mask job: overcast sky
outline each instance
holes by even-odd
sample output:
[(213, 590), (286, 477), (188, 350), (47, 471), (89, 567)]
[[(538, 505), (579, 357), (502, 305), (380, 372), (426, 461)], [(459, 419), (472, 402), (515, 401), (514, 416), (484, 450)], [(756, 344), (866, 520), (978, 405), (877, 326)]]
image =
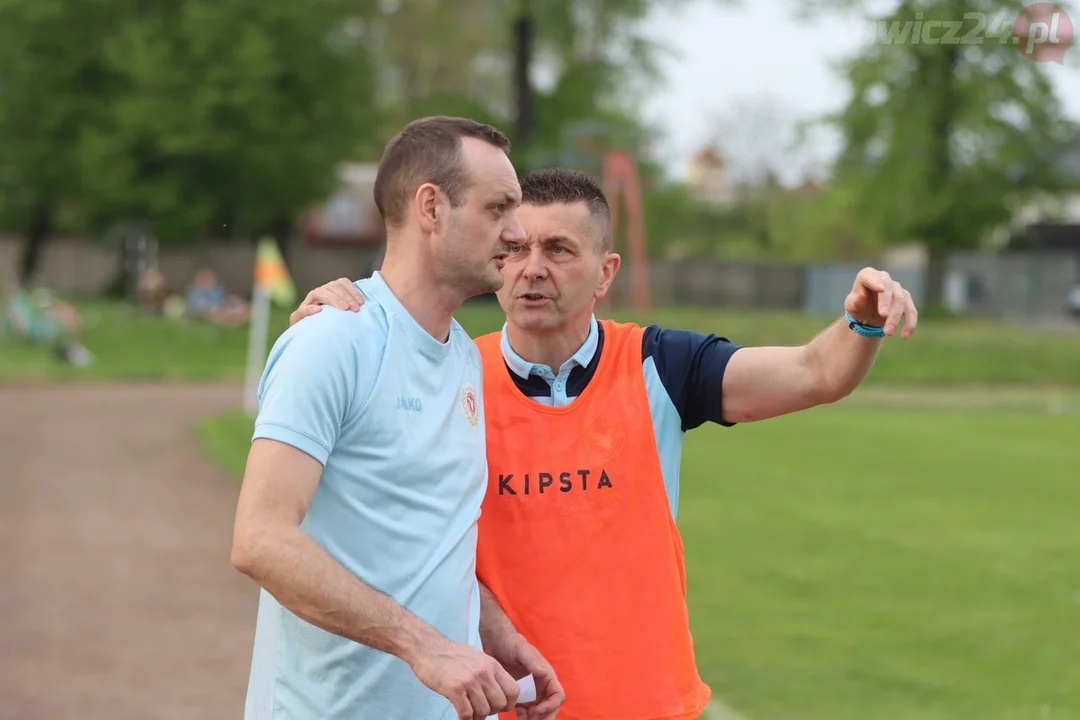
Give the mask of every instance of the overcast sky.
[[(726, 9), (715, 0), (694, 0), (681, 10), (656, 10), (646, 23), (651, 35), (678, 47), (678, 56), (665, 61), (666, 83), (644, 108), (647, 116), (667, 123), (670, 137), (657, 147), (671, 173), (681, 176), (690, 155), (721, 131), (730, 142), (729, 152), (742, 167), (751, 167), (765, 160), (783, 160), (782, 173), (790, 180), (824, 163), (836, 149), (835, 138), (818, 135), (810, 153), (785, 154), (784, 143), (790, 140), (795, 122), (817, 116), (841, 106), (846, 98), (846, 87), (829, 63), (850, 55), (871, 35), (865, 22), (851, 17), (836, 17), (812, 22), (794, 20), (790, 9), (799, 0), (743, 0), (741, 9)], [(1065, 65), (1046, 64), (1070, 116), (1080, 119), (1080, 48), (1074, 45), (1066, 55)]]

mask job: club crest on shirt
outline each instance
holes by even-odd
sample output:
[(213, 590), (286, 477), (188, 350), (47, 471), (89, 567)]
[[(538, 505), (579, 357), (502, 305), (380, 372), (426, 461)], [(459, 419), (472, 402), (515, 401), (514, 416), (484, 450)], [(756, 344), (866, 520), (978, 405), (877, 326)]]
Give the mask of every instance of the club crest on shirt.
[(478, 422), (478, 403), (475, 389), (471, 383), (467, 383), (462, 387), (461, 398), (461, 403), (467, 419), (472, 426), (476, 426)]
[(597, 461), (609, 461), (621, 455), (624, 448), (626, 439), (624, 429), (621, 424), (606, 418), (598, 418), (584, 435), (584, 448), (590, 458)]

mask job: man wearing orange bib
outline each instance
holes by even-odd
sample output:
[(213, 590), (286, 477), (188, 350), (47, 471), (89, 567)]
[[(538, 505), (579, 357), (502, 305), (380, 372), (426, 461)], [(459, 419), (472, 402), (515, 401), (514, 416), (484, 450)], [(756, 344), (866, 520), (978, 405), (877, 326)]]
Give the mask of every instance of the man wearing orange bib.
[[(853, 391), (871, 369), (885, 335), (913, 333), (918, 317), (909, 293), (885, 273), (869, 268), (860, 272), (845, 302), (845, 315), (805, 346), (743, 348), (715, 335), (595, 319), (595, 301), (607, 294), (621, 261), (612, 251), (611, 213), (601, 190), (584, 174), (560, 169), (536, 172), (521, 179), (523, 203), (517, 213), (528, 240), (509, 249), (499, 300), (508, 317), (503, 330), (476, 339), (482, 357), (489, 482), (478, 527), (477, 569), (483, 603), (497, 602), (506, 614), (484, 613), (485, 618), (501, 617), (529, 639), (553, 666), (566, 693), (558, 716), (567, 720), (680, 720), (700, 717), (711, 693), (698, 674), (687, 612), (683, 545), (676, 525), (681, 451), (685, 432), (709, 421), (723, 425), (760, 420), (839, 400)], [(326, 303), (345, 308), (362, 300), (352, 283), (338, 280), (312, 292), (291, 319), (294, 323)]]

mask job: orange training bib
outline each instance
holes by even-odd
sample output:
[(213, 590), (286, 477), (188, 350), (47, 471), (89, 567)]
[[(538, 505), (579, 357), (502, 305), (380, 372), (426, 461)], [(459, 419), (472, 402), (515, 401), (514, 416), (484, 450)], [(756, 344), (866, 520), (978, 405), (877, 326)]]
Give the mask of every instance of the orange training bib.
[[(604, 342), (597, 371), (581, 395), (567, 407), (553, 408), (532, 401), (519, 391), (504, 363), (498, 332), (477, 340), (483, 360), (489, 482), (479, 523), (478, 576), (498, 599), (519, 631), (551, 661), (568, 696), (559, 716), (564, 720), (679, 720), (699, 717), (711, 693), (698, 675), (688, 621), (682, 542), (668, 506), (643, 376), (641, 348), (643, 328), (603, 320)], [(499, 719), (512, 720), (513, 712)]]

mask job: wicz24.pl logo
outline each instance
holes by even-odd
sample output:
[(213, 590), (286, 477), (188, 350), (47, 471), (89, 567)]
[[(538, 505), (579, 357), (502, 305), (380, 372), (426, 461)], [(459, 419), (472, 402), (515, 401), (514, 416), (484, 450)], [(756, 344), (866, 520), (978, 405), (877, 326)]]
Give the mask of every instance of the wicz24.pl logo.
[(1046, 1), (1027, 6), (1017, 15), (1002, 11), (991, 17), (979, 12), (966, 13), (961, 18), (949, 19), (926, 18), (924, 13), (918, 12), (910, 19), (879, 20), (873, 23), (874, 40), (879, 43), (893, 45), (915, 44), (934, 45), (975, 45), (996, 44), (1013, 47), (1033, 61), (1063, 63), (1064, 54), (1072, 43), (1074, 32), (1073, 24), (1067, 12), (1058, 5)]

